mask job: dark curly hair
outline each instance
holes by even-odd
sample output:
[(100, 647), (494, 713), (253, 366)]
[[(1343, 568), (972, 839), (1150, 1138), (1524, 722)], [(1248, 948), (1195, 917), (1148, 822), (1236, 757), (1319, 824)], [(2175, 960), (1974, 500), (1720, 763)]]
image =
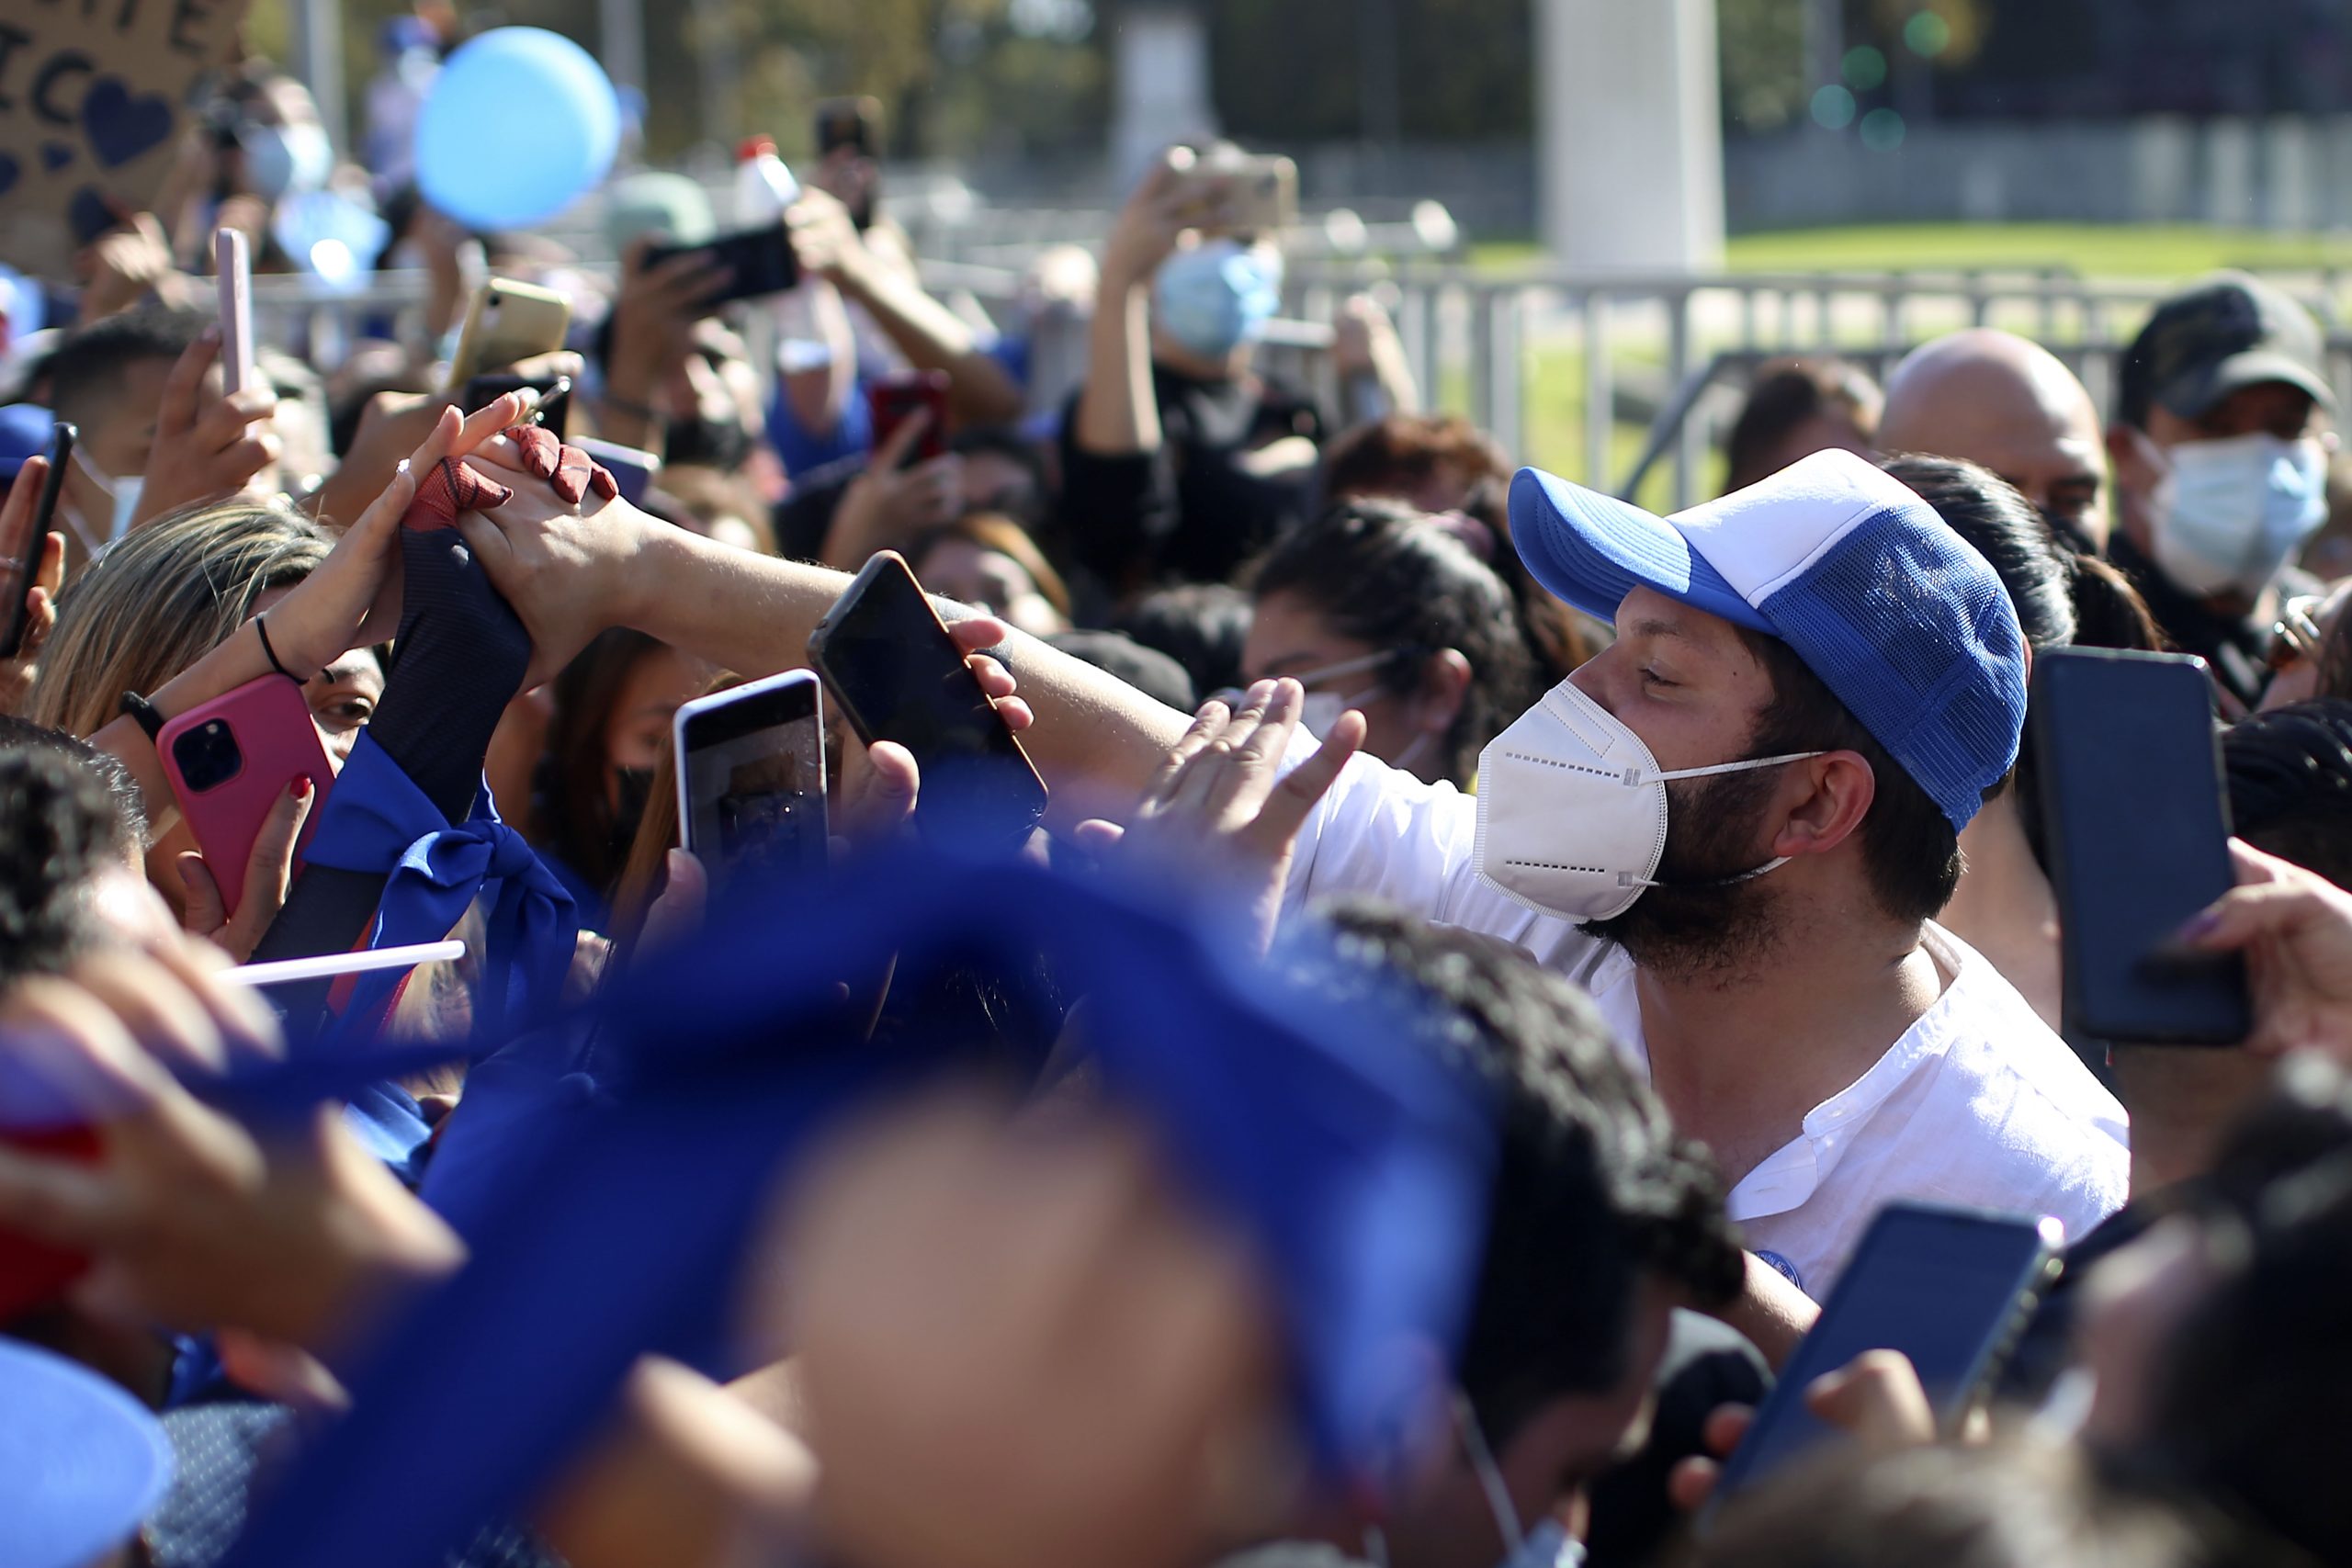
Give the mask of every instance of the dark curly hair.
[(1340, 636), (1394, 654), (1376, 672), (1380, 685), (1400, 697), (1419, 690), (1430, 656), (1451, 648), (1467, 660), (1472, 674), (1461, 708), (1442, 741), (1445, 777), (1466, 784), (1486, 744), (1523, 712), (1540, 694), (1534, 657), (1515, 602), (1500, 577), (1453, 536), (1408, 505), (1384, 500), (1358, 500), (1336, 505), (1315, 523), (1286, 535), (1256, 566), (1248, 583), (1257, 600), (1285, 593), (1308, 604)]
[(1506, 942), (1458, 929), (1430, 925), (1372, 899), (1342, 898), (1319, 908), (1341, 934), (1343, 951), (1409, 982), (1469, 1027), (1441, 1033), (1439, 1047), (1492, 1087), (1498, 1110), (1499, 1161), (1491, 1190), (1487, 1246), (1459, 1377), (1487, 1440), (1499, 1448), (1528, 1417), (1556, 1398), (1610, 1389), (1625, 1376), (1637, 1288), (1645, 1273), (1675, 1283), (1698, 1306), (1722, 1306), (1739, 1292), (1745, 1263), (1713, 1159), (1698, 1143), (1678, 1134), (1657, 1096), (1629, 1069), (1588, 997)]
[(0, 821), (8, 825), (0, 837), (0, 986), (29, 974), (61, 972), (88, 940), (85, 895), (91, 882), (109, 865), (121, 866), (136, 840), (103, 775), (61, 748), (38, 743), (0, 747)]

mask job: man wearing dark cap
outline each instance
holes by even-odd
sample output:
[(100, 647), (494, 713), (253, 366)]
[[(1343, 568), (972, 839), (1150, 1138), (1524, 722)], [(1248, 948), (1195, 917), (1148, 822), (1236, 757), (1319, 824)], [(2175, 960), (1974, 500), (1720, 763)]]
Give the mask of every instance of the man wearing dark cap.
[(2325, 475), (2334, 437), (2325, 428), (2335, 400), (2324, 376), (2321, 330), (2306, 310), (2276, 289), (2242, 273), (2220, 273), (2159, 305), (2120, 365), (2115, 415), (2107, 436), (2120, 504), (2109, 556), (2134, 580), (2165, 633), (2180, 649), (2205, 657), (2225, 694), (2249, 708), (2258, 700), (2278, 585), (2304, 540), (2326, 520)]

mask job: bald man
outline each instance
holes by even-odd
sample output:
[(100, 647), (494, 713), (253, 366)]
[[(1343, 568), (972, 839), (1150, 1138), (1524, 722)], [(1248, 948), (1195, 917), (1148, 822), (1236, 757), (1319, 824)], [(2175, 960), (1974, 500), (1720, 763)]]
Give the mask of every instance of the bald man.
[(2103, 431), (2091, 398), (2080, 380), (2048, 350), (2011, 333), (1984, 328), (1957, 332), (1925, 344), (1902, 360), (1887, 383), (1877, 446), (1888, 453), (1909, 452), (1974, 461), (2012, 483), (2081, 549), (2103, 551), (2109, 531)]

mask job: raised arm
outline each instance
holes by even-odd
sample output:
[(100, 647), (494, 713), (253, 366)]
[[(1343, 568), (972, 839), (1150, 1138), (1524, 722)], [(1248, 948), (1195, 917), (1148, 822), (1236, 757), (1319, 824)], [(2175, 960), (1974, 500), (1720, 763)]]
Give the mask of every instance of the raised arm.
[(859, 302), (903, 354), (919, 368), (944, 371), (950, 378), (951, 412), (963, 425), (1003, 423), (1018, 418), (1023, 406), (1021, 390), (995, 359), (977, 346), (971, 328), (951, 310), (926, 292), (913, 276), (875, 255), (861, 240), (845, 207), (825, 192), (810, 191), (795, 206), (790, 219), (795, 245), (804, 267), (831, 282), (846, 299)]
[[(517, 486), (515, 498), (491, 514), (460, 518), (468, 543), (533, 634), (534, 681), (545, 679), (601, 630), (623, 624), (745, 676), (805, 666), (807, 643), (819, 620), (851, 580), (842, 573), (740, 551), (664, 525), (621, 501), (557, 511), (540, 491)], [(1016, 634), (1002, 649), (1037, 720), (1023, 739), (1055, 794), (1052, 824), (1065, 829), (1091, 816), (1124, 821), (1190, 720), (1116, 679), (1031, 638)], [(513, 456), (498, 438), (476, 457), (493, 476)]]

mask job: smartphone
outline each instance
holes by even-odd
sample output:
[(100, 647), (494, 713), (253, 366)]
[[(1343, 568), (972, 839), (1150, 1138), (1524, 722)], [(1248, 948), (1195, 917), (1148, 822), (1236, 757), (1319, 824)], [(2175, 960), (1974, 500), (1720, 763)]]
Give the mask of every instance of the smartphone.
[(1250, 235), (1272, 234), (1295, 226), (1297, 216), (1297, 172), (1293, 159), (1276, 155), (1238, 154), (1196, 162), (1187, 176), (1189, 202), (1201, 209), (1200, 227), (1206, 232)]
[(220, 355), (225, 392), (232, 394), (254, 383), (254, 343), (251, 299), (251, 272), (248, 237), (242, 230), (225, 226), (216, 230), (214, 240), (219, 314), (222, 333)]
[(621, 497), (634, 505), (642, 505), (662, 466), (662, 458), (654, 453), (592, 437), (578, 437), (570, 442), (606, 468), (614, 476)]
[(23, 538), (0, 540), (0, 595), (5, 595), (5, 608), (0, 608), (0, 659), (14, 659), (21, 650), (29, 623), (29, 614), (26, 600), (37, 576), (44, 541), (53, 521), (70, 457), (79, 434), (76, 425), (59, 421), (54, 423), (47, 472)]
[(687, 252), (700, 253), (729, 271), (729, 279), (718, 293), (702, 303), (706, 314), (729, 302), (784, 292), (800, 282), (800, 269), (788, 231), (780, 223), (769, 223), (717, 238), (697, 246), (659, 245), (649, 248), (643, 264), (649, 267)]
[(268, 813), (299, 775), (311, 779), (313, 799), (298, 844), (297, 856), (316, 831), (334, 776), (300, 686), (287, 677), (272, 674), (262, 677), (165, 722), (155, 741), (168, 782), (231, 914), (242, 904), (248, 861)]
[(968, 841), (997, 849), (1019, 846), (1042, 817), (1048, 794), (1017, 739), (989, 700), (903, 558), (894, 551), (876, 553), (822, 619), (809, 640), (809, 657), (835, 701), (864, 741), (889, 740), (907, 747), (920, 767), (922, 784), (915, 820), (918, 832), (937, 841)]
[(471, 300), (443, 389), (455, 394), (485, 368), (496, 369), (563, 347), (570, 322), (570, 303), (558, 292), (507, 279), (492, 278), (484, 283)]
[(929, 412), (929, 423), (902, 466), (910, 466), (944, 454), (950, 379), (944, 371), (924, 371), (885, 377), (868, 383), (867, 393), (874, 447), (880, 448), (907, 419), (919, 410)]
[(877, 156), (881, 107), (878, 99), (869, 96), (828, 98), (820, 102), (815, 108), (815, 143), (820, 156), (845, 148), (866, 157)]
[(469, 414), (480, 411), (507, 393), (527, 388), (538, 389), (542, 399), (537, 415), (537, 423), (552, 432), (560, 441), (568, 440), (569, 412), (572, 383), (569, 377), (525, 378), (510, 372), (490, 372), (470, 378), (458, 399), (461, 412)]
[(682, 842), (709, 871), (715, 892), (745, 883), (820, 875), (827, 863), (829, 828), (821, 694), (818, 677), (805, 671), (793, 671), (688, 702), (677, 711), (673, 722)]
[(1713, 1497), (1717, 1503), (1838, 1434), (1805, 1407), (1804, 1393), (1813, 1382), (1870, 1349), (1892, 1349), (1906, 1355), (1919, 1376), (1944, 1431), (1951, 1431), (1997, 1376), (2015, 1339), (2058, 1269), (2064, 1231), (2058, 1221), (1899, 1201), (1883, 1208), (1865, 1233), (1854, 1255), (1725, 1466)]
[(2104, 649), (2058, 649), (2035, 659), (2028, 712), (2061, 930), (2063, 1016), (2070, 1035), (2103, 1041), (2236, 1045), (2251, 1032), (2252, 1021), (2244, 961), (2238, 954), (2180, 954), (2167, 945), (2183, 924), (2233, 886), (2226, 789), (2211, 682), (2202, 660), (2186, 656)]

